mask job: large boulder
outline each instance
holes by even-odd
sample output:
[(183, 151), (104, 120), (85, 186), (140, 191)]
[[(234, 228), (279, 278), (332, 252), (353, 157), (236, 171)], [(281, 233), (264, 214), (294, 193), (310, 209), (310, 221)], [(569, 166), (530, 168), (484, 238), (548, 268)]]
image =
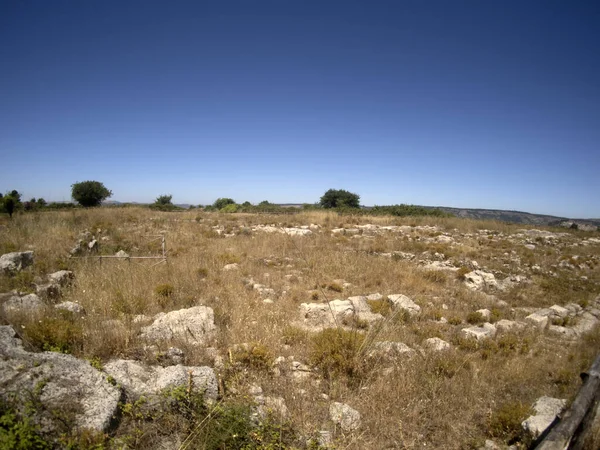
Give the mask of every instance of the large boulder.
[(181, 387), (190, 388), (203, 394), (205, 399), (216, 400), (218, 393), (218, 384), (216, 376), (212, 368), (199, 366), (188, 366), (178, 365), (165, 367), (155, 366), (148, 366), (132, 360), (113, 360), (104, 365), (104, 371), (122, 385), (128, 395), (136, 397), (151, 394), (158, 394), (165, 389)]
[(212, 308), (204, 306), (198, 306), (190, 308), (174, 311), (167, 313), (160, 313), (154, 317), (154, 322), (150, 325), (142, 328), (142, 338), (154, 342), (167, 341), (175, 339), (184, 341), (193, 345), (203, 345), (207, 344), (209, 340), (213, 338), (216, 332), (216, 327), (214, 321), (214, 313)]
[(5, 254), (0, 257), (0, 273), (10, 274), (14, 274), (20, 271), (33, 264), (33, 251), (27, 251), (23, 252), (14, 252)]
[(108, 382), (105, 376), (89, 364), (70, 355), (50, 352), (34, 353), (24, 350), (21, 340), (17, 338), (13, 328), (9, 326), (0, 326), (0, 396), (15, 396), (24, 403), (30, 402), (32, 394), (44, 407), (34, 410), (34, 420), (42, 425), (47, 432), (60, 428), (57, 421), (61, 420), (65, 411), (72, 411), (73, 426), (79, 429), (107, 430), (116, 411), (121, 394), (120, 390)]

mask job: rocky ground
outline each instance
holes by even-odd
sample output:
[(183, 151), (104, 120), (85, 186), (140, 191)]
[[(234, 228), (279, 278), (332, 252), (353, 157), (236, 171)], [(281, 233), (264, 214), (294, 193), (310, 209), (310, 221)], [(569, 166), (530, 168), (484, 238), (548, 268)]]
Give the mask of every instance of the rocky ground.
[[(24, 215), (0, 224), (1, 274), (0, 380), (3, 417), (10, 417), (7, 434), (26, 423), (30, 434), (58, 446), (127, 448), (499, 448), (528, 446), (572, 399), (580, 385), (579, 373), (587, 369), (600, 348), (600, 233), (573, 230), (524, 228), (504, 224), (453, 219), (341, 217), (331, 213), (302, 213), (292, 216), (230, 215), (214, 213), (157, 213), (139, 209), (105, 210)], [(134, 258), (162, 255), (162, 235), (167, 237), (167, 261)]]

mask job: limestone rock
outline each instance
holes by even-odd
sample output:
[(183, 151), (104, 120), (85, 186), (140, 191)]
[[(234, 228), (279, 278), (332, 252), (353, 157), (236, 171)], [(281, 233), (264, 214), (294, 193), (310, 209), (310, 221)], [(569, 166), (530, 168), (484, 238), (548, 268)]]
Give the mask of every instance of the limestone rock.
[(373, 349), (369, 352), (368, 356), (374, 358), (379, 358), (391, 360), (396, 359), (400, 357), (406, 357), (410, 358), (416, 354), (415, 350), (401, 342), (383, 341), (381, 342), (377, 342), (373, 345)]
[(361, 424), (361, 417), (360, 413), (346, 404), (338, 402), (333, 402), (330, 406), (329, 413), (331, 420), (335, 423), (340, 426), (343, 431), (348, 432), (357, 430)]
[(45, 305), (43, 301), (35, 294), (28, 294), (21, 297), (17, 295), (13, 296), (6, 301), (3, 305), (2, 310), (6, 313), (14, 313), (25, 312), (30, 313), (42, 309)]
[(463, 335), (468, 338), (476, 338), (477, 340), (481, 340), (487, 338), (493, 338), (497, 332), (496, 328), (493, 324), (489, 323), (485, 323), (480, 326), (475, 326), (469, 327), (462, 329)]
[(64, 287), (69, 285), (75, 277), (72, 271), (65, 270), (61, 270), (51, 274), (47, 276), (52, 284), (55, 284)]
[(123, 250), (120, 250), (114, 255), (120, 258), (128, 258), (131, 256)]
[(58, 309), (62, 310), (69, 311), (74, 314), (79, 315), (83, 315), (85, 314), (85, 310), (80, 304), (70, 301), (66, 301), (55, 305), (55, 308)]
[(160, 313), (154, 317), (154, 322), (150, 325), (142, 328), (142, 337), (149, 341), (165, 341), (173, 339), (178, 339), (189, 343), (193, 345), (203, 345), (215, 335), (216, 331), (216, 327), (214, 321), (214, 313), (212, 308), (204, 306), (197, 306), (191, 308), (174, 311), (167, 313)]
[(23, 252), (15, 252), (4, 254), (0, 257), (0, 273), (10, 274), (14, 274), (20, 271), (33, 264), (33, 251), (27, 251)]
[(464, 282), (467, 288), (478, 291), (483, 290), (487, 288), (497, 288), (498, 284), (493, 274), (486, 272), (482, 270), (476, 270), (466, 274), (464, 277)]
[(21, 341), (15, 337), (14, 330), (9, 326), (0, 326), (0, 385), (4, 394), (40, 391), (39, 399), (44, 407), (35, 411), (35, 420), (42, 422), (51, 430), (55, 428), (56, 417), (52, 415), (52, 411), (63, 411), (67, 406), (75, 411), (75, 424), (79, 429), (88, 428), (100, 431), (107, 429), (116, 410), (120, 396), (120, 390), (106, 381), (106, 377), (87, 362), (78, 359), (70, 355), (51, 352), (31, 353), (24, 350)]
[(528, 321), (528, 322), (540, 330), (543, 330), (548, 326), (549, 320), (547, 315), (540, 314), (538, 311), (538, 313), (534, 313), (529, 315), (524, 319)]
[(205, 399), (215, 400), (218, 395), (218, 384), (216, 376), (212, 368), (199, 366), (188, 366), (178, 365), (165, 367), (145, 365), (137, 361), (129, 360), (113, 360), (104, 365), (104, 371), (122, 385), (128, 395), (137, 396), (152, 394), (158, 394), (165, 389), (180, 387), (188, 387), (191, 381), (192, 388), (199, 392), (204, 392)]
[(562, 410), (566, 404), (566, 400), (544, 396), (539, 398), (533, 406), (535, 414), (531, 416), (522, 422), (522, 427), (535, 438), (544, 432), (547, 427), (552, 423), (554, 419)]
[(227, 264), (223, 267), (223, 271), (234, 271), (239, 270), (239, 264), (235, 263), (230, 263), (232, 264)]
[(423, 341), (423, 347), (431, 351), (443, 351), (447, 350), (451, 348), (451, 344), (437, 337), (429, 338)]
[(421, 310), (420, 306), (413, 302), (410, 298), (405, 295), (401, 294), (394, 294), (389, 296), (388, 295), (388, 300), (392, 303), (395, 308), (399, 308), (407, 312), (412, 317), (420, 315)]

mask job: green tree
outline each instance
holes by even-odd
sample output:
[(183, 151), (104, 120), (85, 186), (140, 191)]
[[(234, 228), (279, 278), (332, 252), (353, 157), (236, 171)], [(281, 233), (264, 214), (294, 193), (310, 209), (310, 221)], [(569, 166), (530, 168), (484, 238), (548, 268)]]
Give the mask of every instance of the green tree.
[(85, 181), (83, 182), (77, 182), (72, 185), (72, 198), (84, 207), (93, 207), (98, 206), (107, 198), (112, 197), (112, 192), (104, 186), (101, 182), (95, 181)]
[(22, 207), (21, 200), (20, 202), (21, 195), (18, 191), (14, 190), (4, 195), (0, 194), (0, 210), (9, 214), (10, 217), (12, 218), (14, 211)]
[(159, 195), (161, 196), (157, 197), (154, 204), (156, 205), (167, 206), (172, 206), (172, 195)]
[(218, 198), (212, 205), (215, 209), (219, 210), (230, 204), (235, 204), (234, 200), (230, 198)]
[(344, 207), (359, 208), (360, 206), (359, 202), (360, 196), (345, 190), (338, 190), (330, 189), (320, 198), (320, 205), (324, 208), (333, 208)]

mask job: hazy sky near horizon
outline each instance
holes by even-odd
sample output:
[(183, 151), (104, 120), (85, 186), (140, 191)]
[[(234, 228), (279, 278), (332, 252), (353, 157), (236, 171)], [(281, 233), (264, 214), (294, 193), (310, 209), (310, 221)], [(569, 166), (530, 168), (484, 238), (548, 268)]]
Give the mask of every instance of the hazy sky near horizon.
[(71, 183), (98, 179), (114, 192), (112, 200), (150, 202), (160, 194), (172, 194), (175, 203), (207, 204), (219, 197), (233, 197), (237, 202), (316, 202), (329, 187), (359, 193), (363, 205), (399, 203), (516, 210), (572, 217), (600, 218), (600, 1), (433, 1), (298, 1), (119, 1), (1, 1), (0, 7), (0, 191), (16, 189), (26, 196), (69, 201)]

